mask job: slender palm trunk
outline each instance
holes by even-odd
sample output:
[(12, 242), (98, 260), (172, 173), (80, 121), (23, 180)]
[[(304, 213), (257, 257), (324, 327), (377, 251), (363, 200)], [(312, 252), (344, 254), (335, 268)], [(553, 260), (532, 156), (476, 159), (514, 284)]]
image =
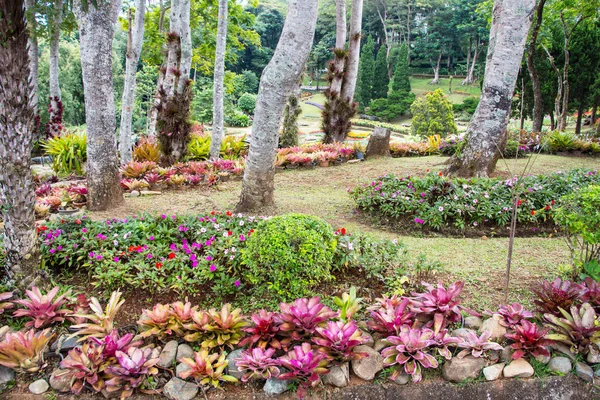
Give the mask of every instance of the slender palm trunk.
[(167, 40), (167, 53), (166, 70), (164, 75), (164, 79), (162, 84), (168, 96), (172, 96), (175, 90), (175, 84), (176, 78), (180, 73), (180, 63), (179, 65), (181, 47), (180, 22), (180, 0), (171, 0), (170, 29)]
[(469, 38), (469, 45), (467, 51), (466, 70), (466, 75), (467, 75), (461, 84), (466, 85), (470, 84), (469, 81), (469, 75), (472, 46), (472, 38)]
[(334, 58), (332, 66), (333, 68), (333, 76), (330, 85), (330, 93), (338, 95), (341, 93), (344, 76), (344, 71), (347, 53), (345, 52), (347, 32), (346, 25), (346, 4), (345, 0), (336, 0), (336, 47), (334, 51)]
[(353, 0), (352, 5), (352, 11), (350, 25), (350, 30), (348, 52), (345, 71), (345, 80), (342, 89), (341, 96), (344, 101), (351, 103), (354, 101), (354, 97), (358, 75), (359, 62), (360, 56), (360, 47), (362, 31), (363, 0)]
[(81, 62), (83, 79), (86, 115), (87, 133), (87, 170), (88, 206), (89, 210), (105, 210), (121, 202), (123, 198), (120, 184), (119, 161), (117, 155), (115, 136), (116, 127), (112, 65), (112, 48), (115, 26), (121, 5), (121, 0), (112, 0), (108, 2), (98, 2), (98, 7), (89, 7), (85, 12), (80, 0), (74, 0), (74, 11), (78, 20), (81, 50)]
[(282, 113), (287, 99), (293, 92), (302, 73), (310, 52), (314, 36), (318, 11), (318, 0), (290, 0), (288, 12), (282, 33), (273, 57), (262, 74), (252, 130), (249, 153), (246, 168), (244, 174), (241, 198), (236, 208), (240, 211), (246, 211), (273, 204), (274, 200), (274, 164), (276, 156)]
[(54, 6), (54, 13), (51, 20), (50, 39), (49, 75), (49, 87), (51, 110), (50, 121), (57, 117), (57, 113), (61, 112), (60, 110), (59, 103), (61, 100), (61, 93), (59, 81), (59, 48), (62, 18), (63, 0), (56, 0)]
[(212, 133), (210, 151), (210, 158), (213, 159), (219, 158), (222, 139), (224, 132), (224, 112), (223, 108), (224, 88), (225, 59), (227, 32), (228, 5), (226, 0), (219, 0), (218, 23), (217, 31), (216, 52), (214, 71), (213, 94), (213, 116)]
[(31, 154), (33, 146), (33, 134), (35, 115), (33, 94), (34, 90), (29, 80), (30, 68), (27, 46), (28, 34), (23, 1), (0, 1), (0, 54), (0, 199), (4, 206), (4, 245), (6, 252), (6, 274), (12, 282), (22, 289), (36, 283), (39, 271), (40, 255), (36, 234), (34, 208), (35, 197), (31, 165)]
[(122, 106), (120, 128), (120, 136), (119, 147), (121, 158), (121, 163), (126, 164), (132, 160), (132, 122), (136, 81), (137, 66), (140, 56), (143, 42), (144, 30), (145, 6), (145, 0), (136, 0), (135, 20), (132, 21), (131, 8), (129, 11), (129, 23), (128, 38), (126, 58), (126, 65), (124, 89), (122, 99)]
[(535, 24), (532, 31), (527, 52), (527, 58), (526, 58), (529, 75), (532, 82), (533, 90), (534, 107), (533, 108), (533, 119), (532, 132), (540, 132), (542, 128), (544, 115), (543, 108), (543, 98), (540, 79), (535, 67), (534, 58), (537, 46), (537, 42), (543, 19), (543, 12), (546, 0), (540, 0), (536, 8)]
[(27, 22), (29, 30), (29, 36), (28, 43), (29, 49), (28, 53), (30, 65), (30, 79), (33, 93), (32, 98), (34, 109), (36, 114), (39, 114), (38, 105), (38, 72), (39, 68), (38, 45), (38, 41), (35, 32), (36, 18), (35, 20), (34, 10), (35, 0), (25, 0), (25, 5), (28, 15)]
[(179, 29), (181, 45), (181, 56), (179, 70), (180, 68), (180, 76), (177, 89), (180, 94), (184, 92), (187, 82), (190, 77), (192, 58), (192, 46), (190, 24), (190, 14), (191, 0), (180, 0), (179, 9), (180, 9), (179, 24)]

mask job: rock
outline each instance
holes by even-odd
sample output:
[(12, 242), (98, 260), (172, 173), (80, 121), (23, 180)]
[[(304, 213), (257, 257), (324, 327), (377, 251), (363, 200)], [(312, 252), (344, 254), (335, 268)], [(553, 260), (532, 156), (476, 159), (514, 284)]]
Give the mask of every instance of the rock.
[(576, 359), (576, 355), (572, 352), (571, 352), (569, 347), (561, 343), (555, 342), (550, 345), (551, 348), (560, 352), (569, 358), (573, 361), (577, 360)]
[(481, 327), (483, 323), (481, 318), (474, 316), (470, 316), (465, 318), (464, 323), (464, 327), (467, 328), (475, 330), (479, 330)]
[(134, 191), (124, 193), (124, 197), (138, 197), (140, 196), (140, 192), (135, 190), (132, 190)]
[(264, 391), (267, 396), (276, 396), (283, 393), (289, 389), (290, 382), (286, 380), (281, 380), (274, 378), (272, 378), (267, 380), (263, 388)]
[(475, 379), (479, 377), (485, 365), (485, 360), (482, 358), (476, 358), (471, 356), (467, 356), (461, 359), (456, 357), (445, 363), (442, 368), (442, 376), (448, 381), (457, 383), (465, 381), (467, 379)]
[(15, 372), (11, 369), (4, 366), (0, 365), (0, 385), (5, 385), (15, 379)]
[(523, 358), (518, 359), (513, 361), (504, 368), (504, 377), (509, 378), (527, 378), (533, 376), (534, 370), (530, 363)]
[(328, 374), (324, 375), (322, 379), (323, 383), (331, 385), (337, 387), (344, 387), (348, 385), (349, 379), (349, 363), (345, 363), (339, 366), (335, 366), (331, 367)]
[(545, 365), (549, 363), (551, 358), (549, 355), (539, 355), (535, 357), (536, 361)]
[(228, 375), (229, 375), (233, 376), (240, 380), (244, 373), (239, 371), (235, 362), (235, 359), (240, 358), (241, 354), (243, 351), (243, 349), (236, 349), (228, 354), (226, 359), (228, 362), (227, 371), (228, 369)]
[(404, 385), (408, 383), (410, 379), (410, 376), (403, 371), (402, 371), (395, 381), (392, 381), (395, 383), (400, 385)]
[(483, 369), (483, 373), (487, 381), (492, 381), (496, 380), (501, 377), (504, 367), (505, 363), (499, 363), (490, 366)]
[(502, 350), (500, 358), (502, 362), (509, 363), (512, 361), (512, 355), (514, 352), (514, 351), (510, 345), (506, 345)]
[(390, 157), (390, 140), (391, 130), (384, 128), (376, 127), (370, 137), (365, 153), (365, 156), (368, 157), (376, 156)]
[(555, 356), (549, 361), (548, 368), (552, 371), (557, 372), (563, 374), (568, 374), (572, 369), (572, 365), (570, 359), (567, 357), (559, 356)]
[(595, 364), (600, 363), (600, 352), (597, 351), (595, 346), (589, 346), (589, 351), (586, 360), (588, 364)]
[(362, 331), (364, 337), (367, 337), (367, 341), (363, 344), (366, 346), (373, 347), (375, 343), (373, 336), (369, 333), (364, 331)]
[(140, 195), (143, 196), (147, 196), (160, 195), (163, 193), (159, 191), (142, 190), (141, 192), (140, 190)]
[(491, 336), (490, 337), (491, 340), (495, 340), (503, 338), (507, 331), (506, 327), (502, 326), (499, 321), (501, 317), (497, 314), (495, 314), (490, 318), (485, 320), (482, 325), (480, 330), (489, 332)]
[(177, 349), (176, 360), (176, 361), (180, 362), (182, 358), (193, 358), (194, 356), (194, 352), (192, 348), (187, 344), (180, 344)]
[[(152, 350), (151, 357), (149, 358), (155, 359), (153, 358), (158, 358), (160, 356), (162, 349), (159, 345)], [(135, 341), (135, 338), (134, 339)]]
[(383, 349), (387, 347), (389, 347), (392, 345), (388, 342), (387, 342), (382, 339), (377, 339), (374, 344), (373, 349), (374, 347), (374, 350), (379, 352)]
[(348, 163), (348, 164), (352, 164), (359, 163), (363, 160), (355, 159), (351, 159), (353, 160), (349, 160)]
[(577, 362), (575, 365), (575, 371), (576, 375), (580, 377), (582, 379), (587, 382), (593, 382), (594, 378), (594, 372), (591, 367), (583, 362)]
[(366, 345), (362, 345), (355, 347), (354, 352), (367, 353), (367, 356), (360, 359), (356, 359), (351, 362), (353, 372), (360, 378), (367, 381), (374, 379), (376, 374), (383, 369), (383, 358), (380, 353), (374, 350), (373, 348)]
[(57, 369), (52, 372), (49, 379), (49, 383), (53, 390), (60, 393), (65, 393), (70, 392), (71, 388), (71, 373), (67, 370)]
[(29, 385), (29, 391), (32, 393), (37, 395), (45, 393), (49, 388), (49, 385), (47, 381), (43, 379), (39, 379)]
[(185, 372), (191, 369), (187, 364), (181, 363), (179, 364), (178, 364), (176, 368), (176, 372), (175, 376), (182, 379), (184, 379), (180, 377), (181, 373)]
[(178, 378), (173, 378), (163, 387), (163, 393), (168, 399), (173, 400), (190, 400), (194, 398), (198, 392), (199, 388), (195, 383), (189, 383), (185, 381)]
[(178, 347), (177, 341), (173, 340), (167, 343), (164, 347), (159, 357), (159, 361), (157, 365), (163, 368), (170, 368), (175, 360)]
[(493, 363), (497, 363), (500, 361), (501, 355), (501, 351), (499, 350), (490, 350), (488, 353), (488, 357), (491, 362)]
[(460, 329), (456, 329), (451, 332), (451, 336), (466, 339), (468, 335), (468, 333), (472, 333), (476, 334), (475, 330), (466, 328), (458, 328)]
[(75, 336), (73, 337), (69, 337), (66, 335), (62, 335), (51, 345), (51, 351), (55, 351), (66, 352), (74, 348), (79, 345), (78, 341), (79, 337)]
[(101, 392), (105, 399), (113, 399), (120, 398), (121, 396), (121, 391), (116, 390), (118, 391), (108, 392), (106, 389), (102, 389)]

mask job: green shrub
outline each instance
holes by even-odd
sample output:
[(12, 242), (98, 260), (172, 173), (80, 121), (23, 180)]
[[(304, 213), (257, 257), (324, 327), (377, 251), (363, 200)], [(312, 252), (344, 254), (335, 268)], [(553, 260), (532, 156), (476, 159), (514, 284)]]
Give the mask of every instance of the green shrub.
[(72, 173), (79, 175), (83, 175), (84, 165), (87, 159), (87, 136), (85, 133), (81, 134), (75, 133), (70, 133), (65, 135), (51, 138), (42, 145), (46, 153), (53, 157), (53, 170), (58, 174), (68, 175)]
[(233, 127), (247, 127), (251, 125), (250, 118), (245, 114), (239, 110), (235, 109), (234, 112), (229, 114), (225, 116), (225, 123)]
[(199, 161), (206, 160), (209, 158), (211, 138), (209, 135), (192, 135), (189, 142), (188, 147), (188, 152), (187, 156), (188, 160)]
[(479, 103), (479, 98), (473, 97), (468, 97), (463, 100), (463, 103), (459, 104), (454, 104), (453, 107), (454, 111), (459, 112), (465, 113), (469, 115), (473, 115)]
[[(248, 146), (245, 140), (247, 136), (238, 137), (230, 135), (224, 137), (221, 144), (220, 157), (224, 159), (235, 160), (242, 158), (246, 153)], [(211, 135), (193, 135), (188, 146), (188, 160), (195, 161), (200, 161), (207, 160), (209, 157), (211, 140)]]
[(310, 296), (310, 289), (318, 283), (332, 279), (331, 267), (336, 245), (336, 240), (331, 226), (319, 218), (298, 214), (288, 214), (263, 221), (256, 227), (256, 231), (247, 239), (246, 248), (242, 250), (242, 262), (247, 268), (246, 279), (254, 285), (257, 293), (271, 292), (278, 298), (282, 300), (289, 300), (298, 297)]
[(567, 234), (567, 238), (576, 266), (581, 267), (595, 260), (600, 261), (600, 185), (590, 185), (561, 198), (559, 202), (559, 206), (555, 211), (555, 220), (559, 225), (563, 227)]
[(563, 152), (570, 151), (575, 149), (575, 143), (577, 139), (576, 135), (570, 132), (565, 132), (555, 131), (548, 134), (543, 138), (541, 143), (543, 150), (554, 153), (555, 152)]
[(443, 137), (448, 135), (457, 133), (457, 127), (454, 118), (452, 103), (445, 98), (442, 90), (438, 88), (435, 92), (429, 93), (424, 97), (418, 98), (412, 105), (410, 109), (413, 116), (412, 123), (412, 133), (416, 135), (427, 136), (438, 134)]
[(244, 112), (249, 115), (253, 115), (256, 105), (257, 95), (248, 93), (245, 93), (239, 98), (237, 103), (239, 108)]
[(388, 98), (375, 99), (370, 104), (368, 111), (371, 114), (386, 121), (390, 121), (406, 113), (410, 108), (410, 104), (414, 101), (415, 97), (414, 93), (398, 92), (391, 92)]
[(351, 121), (352, 125), (356, 126), (365, 127), (375, 128), (376, 127), (380, 127), (388, 129), (393, 132), (396, 132), (406, 134), (410, 134), (410, 130), (406, 127), (398, 125), (383, 122), (364, 119), (352, 119)]

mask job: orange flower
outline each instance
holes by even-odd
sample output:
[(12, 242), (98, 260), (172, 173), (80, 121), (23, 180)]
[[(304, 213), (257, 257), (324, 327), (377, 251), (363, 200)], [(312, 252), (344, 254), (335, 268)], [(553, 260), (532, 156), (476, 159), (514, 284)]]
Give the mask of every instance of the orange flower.
[(531, 215), (534, 216), (536, 212), (534, 211), (536, 210), (531, 210)]

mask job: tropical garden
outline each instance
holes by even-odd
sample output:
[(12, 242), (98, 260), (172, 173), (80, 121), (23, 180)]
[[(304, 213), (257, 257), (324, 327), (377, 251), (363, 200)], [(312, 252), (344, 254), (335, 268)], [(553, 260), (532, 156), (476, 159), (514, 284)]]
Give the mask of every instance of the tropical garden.
[(174, 400), (241, 398), (421, 398), (435, 392), (446, 398), (494, 398), (507, 395), (541, 399), (600, 399), (600, 157), (600, 2), (593, 0), (247, 0), (0, 0), (0, 398), (166, 398)]

